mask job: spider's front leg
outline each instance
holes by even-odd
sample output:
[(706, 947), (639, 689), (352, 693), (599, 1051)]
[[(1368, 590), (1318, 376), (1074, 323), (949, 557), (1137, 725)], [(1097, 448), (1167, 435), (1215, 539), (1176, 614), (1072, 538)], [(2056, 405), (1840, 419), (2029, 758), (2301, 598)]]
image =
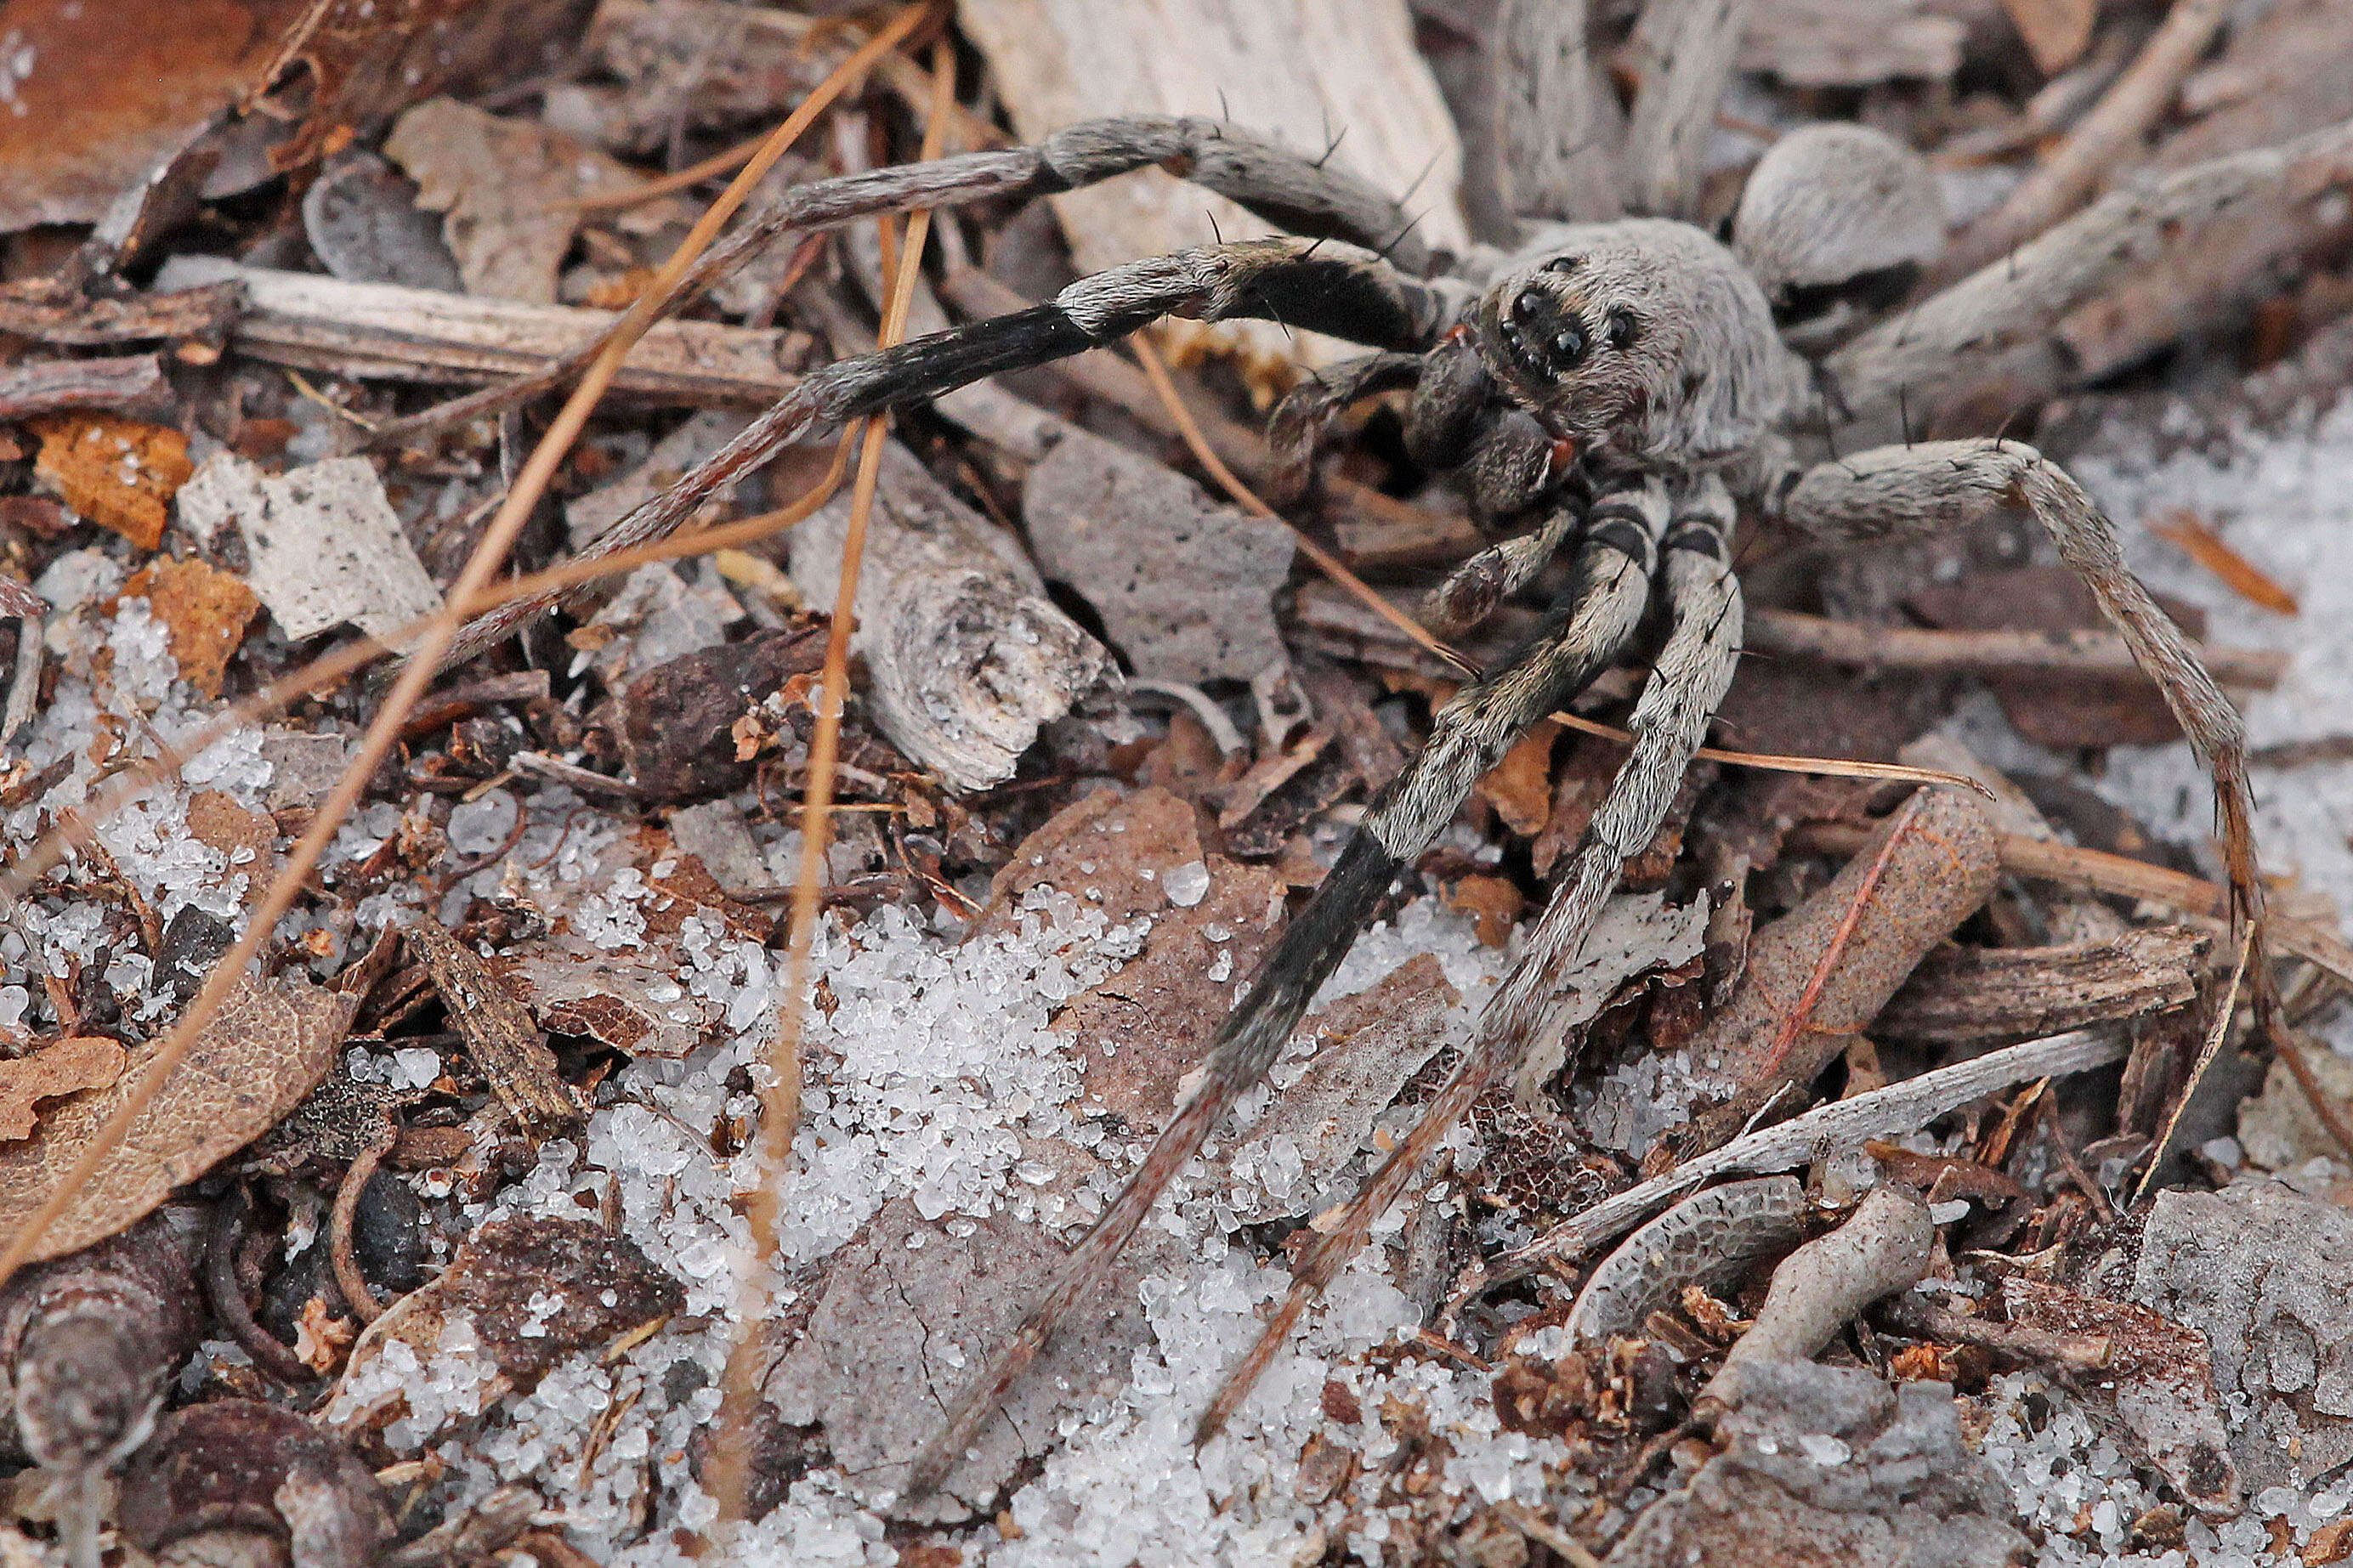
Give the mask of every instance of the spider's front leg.
[(1066, 1259), (1045, 1292), (958, 1401), (945, 1426), (913, 1463), (908, 1492), (919, 1496), (934, 1489), (959, 1460), (979, 1426), (1050, 1337), (1071, 1305), (1110, 1266), (1178, 1172), (1189, 1162), (1231, 1103), (1268, 1071), (1318, 989), (1333, 972), (1397, 876), (1419, 858), (1455, 814), (1475, 784), (1536, 719), (1558, 707), (1606, 668), (1632, 637), (1646, 608), (1670, 504), (1662, 484), (1651, 480), (1603, 498), (1587, 529), (1570, 594), (1506, 662), (1457, 694), (1438, 712), (1430, 740), (1374, 803), (1304, 910), (1287, 927), (1204, 1054), (1197, 1082), (1130, 1181)]
[(1788, 524), (1831, 540), (1880, 540), (1954, 527), (2012, 507), (2024, 506), (2052, 536), (2063, 561), (2081, 577), (2158, 688), (2213, 781), (2218, 822), (2235, 911), (2255, 925), (2259, 952), (2263, 899), (2253, 843), (2243, 726), (2239, 714), (2202, 665), (2187, 639), (2126, 567), (2112, 526), (2073, 478), (2032, 448), (2015, 442), (1983, 438), (1879, 447), (1790, 475), (1768, 489), (1767, 500)]
[(1671, 625), (1651, 674), (1628, 723), (1635, 741), (1517, 960), (1482, 1014), (1472, 1045), (1411, 1129), (1330, 1226), (1324, 1227), (1296, 1261), (1292, 1289), (1250, 1351), (1223, 1384), (1196, 1428), (1198, 1442), (1221, 1430), (1282, 1345), (1306, 1307), (1335, 1279), (1424, 1160), (1482, 1093), (1504, 1079), (1537, 1039), (1556, 996), (1559, 973), (1574, 958), (1629, 860), (1654, 838), (1736, 671), (1742, 641), (1744, 608), (1728, 547), (1735, 507), (1723, 481), (1710, 475), (1692, 485), (1676, 505), (1662, 542), (1661, 578)]
[[(1204, 320), (1268, 319), (1393, 351), (1421, 351), (1430, 346), (1453, 306), (1443, 290), (1408, 277), (1371, 252), (1343, 244), (1278, 237), (1198, 247), (1106, 269), (1072, 282), (1050, 301), (831, 363), (813, 373), (715, 454), (659, 495), (618, 521), (580, 553), (585, 561), (666, 538), (716, 490), (749, 474), (790, 442), (832, 432), (852, 419), (902, 407), (1008, 371), (1031, 367), (1109, 344), (1166, 315)], [(458, 664), (492, 645), (546, 606), (547, 600), (521, 600), (473, 620), (455, 640), (443, 663)]]

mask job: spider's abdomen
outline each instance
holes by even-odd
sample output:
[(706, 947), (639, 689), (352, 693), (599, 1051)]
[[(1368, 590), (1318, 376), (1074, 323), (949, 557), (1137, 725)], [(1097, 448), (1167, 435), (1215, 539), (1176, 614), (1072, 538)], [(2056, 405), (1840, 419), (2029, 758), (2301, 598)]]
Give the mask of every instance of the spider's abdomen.
[(1627, 219), (1609, 223), (1548, 226), (1514, 258), (1473, 310), (1471, 321), (1482, 358), (1500, 382), (1547, 426), (1605, 460), (1647, 468), (1704, 468), (1735, 459), (1784, 418), (1803, 393), (1803, 366), (1779, 340), (1765, 295), (1729, 250), (1697, 227), (1666, 219)]

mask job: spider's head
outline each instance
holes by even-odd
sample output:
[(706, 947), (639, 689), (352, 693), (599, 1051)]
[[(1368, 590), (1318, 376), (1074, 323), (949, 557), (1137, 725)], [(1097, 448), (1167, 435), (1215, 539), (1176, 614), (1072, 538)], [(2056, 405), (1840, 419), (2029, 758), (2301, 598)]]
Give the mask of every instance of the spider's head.
[(1778, 342), (1765, 297), (1727, 250), (1697, 228), (1666, 219), (1633, 219), (1550, 229), (1482, 297), (1470, 317), (1475, 343), (1491, 374), (1553, 433), (1619, 462), (1689, 464), (1725, 458), (1750, 446), (1795, 395), (1794, 362)]

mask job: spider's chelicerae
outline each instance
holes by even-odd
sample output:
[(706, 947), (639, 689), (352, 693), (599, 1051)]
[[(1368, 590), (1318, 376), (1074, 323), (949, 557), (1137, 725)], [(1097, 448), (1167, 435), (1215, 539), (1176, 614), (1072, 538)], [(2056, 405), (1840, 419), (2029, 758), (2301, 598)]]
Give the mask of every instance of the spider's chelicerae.
[(2110, 526), (2074, 481), (2027, 446), (1997, 438), (1883, 446), (1809, 464), (1799, 453), (1852, 405), (1934, 384), (1940, 355), (2032, 335), (2115, 273), (2159, 226), (2204, 217), (2252, 175), (2222, 160), (2094, 207), (2014, 258), (1865, 332), (1870, 311), (1903, 295), (1939, 249), (1943, 226), (1929, 174), (1914, 153), (1853, 126), (1817, 126), (1783, 138), (1753, 172), (1725, 240), (1670, 216), (1531, 226), (1522, 246), (1442, 262), (1416, 242), (1399, 206), (1339, 171), (1207, 120), (1132, 116), (1071, 126), (1034, 147), (979, 153), (814, 184), (789, 194), (759, 231), (822, 226), (880, 212), (1061, 191), (1154, 164), (1189, 177), (1300, 236), (1216, 244), (1116, 267), (1073, 282), (1051, 301), (820, 369), (710, 463), (606, 536), (614, 549), (669, 531), (712, 490), (794, 439), (1006, 372), (1111, 343), (1163, 316), (1270, 318), (1374, 348), (1306, 383), (1274, 417), (1275, 446), (1295, 478), (1333, 414), (1370, 393), (1410, 387), (1406, 439), (1420, 463), (1456, 474), (1476, 513), (1507, 536), (1458, 570), (1432, 598), (1435, 619), (1467, 624), (1569, 552), (1568, 584), (1531, 637), (1438, 711), (1429, 742), (1377, 798), (1203, 1052), (1205, 1071), (1145, 1160), (912, 1467), (911, 1490), (935, 1486), (1076, 1299), (1103, 1272), (1236, 1097), (1261, 1078), (1392, 882), (1429, 847), (1482, 775), (1533, 721), (1565, 703), (1619, 658), (1655, 610), (1665, 632), (1630, 721), (1633, 745), (1456, 1072), (1345, 1215), (1299, 1258), (1292, 1298), (1203, 1420), (1213, 1430), (1443, 1131), (1542, 1028), (1555, 973), (1577, 948), (1628, 858), (1651, 842), (1731, 679), (1742, 644), (1742, 598), (1728, 544), (1742, 510), (1828, 542), (1870, 541), (1954, 526), (2010, 508), (2031, 512), (2093, 590), (2212, 772), (2235, 894), (2247, 919), (2258, 918), (2239, 721), (2190, 648), (2125, 567)]

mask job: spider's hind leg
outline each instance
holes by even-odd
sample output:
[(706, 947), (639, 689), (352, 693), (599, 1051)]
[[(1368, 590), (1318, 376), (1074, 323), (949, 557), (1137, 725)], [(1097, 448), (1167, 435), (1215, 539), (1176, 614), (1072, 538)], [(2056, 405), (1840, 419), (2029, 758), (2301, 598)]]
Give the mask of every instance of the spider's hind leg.
[[(1472, 1046), (1414, 1125), (1332, 1224), (1325, 1224), (1294, 1265), (1294, 1285), (1249, 1353), (1228, 1377), (1196, 1428), (1198, 1441), (1220, 1430), (1285, 1342), (1302, 1312), (1337, 1276), (1422, 1162), (1476, 1099), (1503, 1078), (1533, 1045), (1553, 1007), (1560, 968), (1574, 959), (1628, 860), (1651, 844), (1736, 670), (1743, 637), (1742, 600), (1727, 542), (1736, 513), (1725, 486), (1712, 475), (1694, 483), (1677, 504), (1662, 542), (1660, 572), (1671, 622), (1667, 637), (1628, 725), (1636, 738), (1540, 920), (1480, 1020)], [(1605, 526), (1613, 498), (1596, 506), (1594, 527)]]
[(1291, 921), (1204, 1053), (1197, 1082), (1134, 1175), (1058, 1270), (1051, 1284), (958, 1401), (943, 1429), (913, 1462), (907, 1489), (917, 1496), (934, 1489), (954, 1470), (973, 1434), (1050, 1337), (1071, 1305), (1101, 1277), (1234, 1100), (1270, 1068), (1316, 992), (1338, 964), (1395, 879), (1429, 847), (1482, 777), (1532, 723), (1590, 683), (1630, 640), (1644, 614), (1670, 507), (1663, 485), (1651, 479), (1620, 496), (1625, 510), (1589, 529), (1578, 557), (1576, 587), (1508, 661), (1461, 691), (1439, 711), (1430, 740), (1372, 805), (1306, 908)]
[(2213, 781), (2219, 826), (2235, 908), (2242, 917), (2260, 923), (2263, 902), (2252, 831), (2252, 811), (2242, 722), (2182, 634), (2127, 568), (2111, 524), (2074, 479), (2029, 446), (1980, 438), (1879, 447), (1815, 467), (1776, 488), (1783, 518), (1802, 531), (1834, 540), (1876, 540), (1954, 526), (2021, 504), (2051, 533), (2063, 559), (2083, 580), (2160, 692)]

